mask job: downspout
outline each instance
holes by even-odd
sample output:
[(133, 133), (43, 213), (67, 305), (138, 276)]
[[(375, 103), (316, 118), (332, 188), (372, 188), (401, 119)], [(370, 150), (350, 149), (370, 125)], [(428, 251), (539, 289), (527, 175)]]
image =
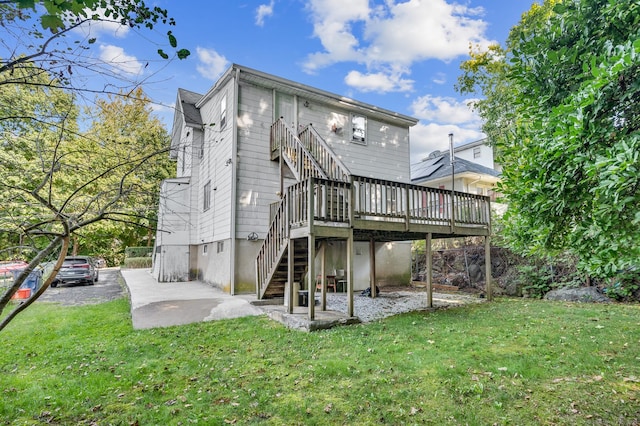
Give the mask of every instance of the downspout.
[(231, 197), (232, 201), (231, 206), (231, 236), (230, 240), (231, 244), (230, 263), (231, 267), (230, 282), (230, 294), (235, 296), (236, 274), (236, 217), (237, 195), (237, 170), (238, 166), (237, 147), (237, 117), (238, 109), (239, 87), (239, 76), (240, 70), (236, 67), (234, 78), (233, 124), (232, 143), (232, 157), (234, 160), (232, 170), (232, 183)]

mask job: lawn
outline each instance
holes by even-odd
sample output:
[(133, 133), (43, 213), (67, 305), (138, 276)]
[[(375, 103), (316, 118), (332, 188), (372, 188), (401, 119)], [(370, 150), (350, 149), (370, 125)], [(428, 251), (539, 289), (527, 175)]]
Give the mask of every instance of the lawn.
[(273, 424), (430, 424), (509, 425), (544, 424), (639, 424), (640, 416), (640, 309), (638, 305), (598, 305), (500, 299), (495, 302), (446, 310), (405, 314), (372, 323), (311, 333), (290, 330), (262, 316), (151, 330), (132, 330), (127, 299), (92, 306), (70, 307), (39, 303), (22, 314), (0, 336), (0, 424), (96, 424), (100, 425)]

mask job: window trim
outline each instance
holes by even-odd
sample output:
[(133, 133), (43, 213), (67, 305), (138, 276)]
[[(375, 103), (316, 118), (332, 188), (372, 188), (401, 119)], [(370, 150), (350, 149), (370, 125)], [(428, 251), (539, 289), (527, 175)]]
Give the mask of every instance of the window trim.
[[(351, 142), (356, 144), (367, 145), (367, 118), (365, 115), (357, 114), (352, 113), (350, 118), (351, 122)], [(355, 120), (359, 118), (363, 118), (364, 124), (362, 131), (363, 133), (363, 137), (357, 137), (355, 134), (357, 129), (355, 126)]]
[(203, 194), (203, 212), (205, 212), (209, 210), (211, 206), (211, 180), (210, 180), (204, 185)]
[(224, 129), (226, 125), (227, 109), (227, 95), (226, 93), (221, 97), (220, 102), (220, 129)]

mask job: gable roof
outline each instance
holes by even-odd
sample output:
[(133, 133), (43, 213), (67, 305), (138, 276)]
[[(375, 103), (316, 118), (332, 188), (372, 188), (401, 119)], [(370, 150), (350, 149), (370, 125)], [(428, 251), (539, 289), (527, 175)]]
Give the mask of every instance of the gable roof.
[(178, 95), (179, 105), (176, 106), (182, 113), (185, 123), (191, 126), (202, 126), (202, 120), (199, 109), (196, 108), (196, 104), (202, 97), (202, 95), (185, 89), (179, 88), (178, 91)]
[(388, 122), (399, 122), (408, 127), (414, 126), (418, 122), (416, 118), (352, 99), (280, 77), (234, 63), (229, 67), (207, 93), (199, 99), (195, 106), (200, 107), (206, 102), (231, 78), (236, 74), (240, 80), (245, 81), (298, 96), (311, 102), (316, 101), (328, 104), (336, 107), (353, 111), (359, 111), (369, 116), (375, 117)]
[[(451, 176), (451, 164), (449, 160), (449, 151), (443, 153), (436, 151), (427, 158), (418, 163), (411, 165), (411, 183), (420, 183), (449, 176)], [(468, 173), (488, 175), (498, 177), (499, 173), (492, 169), (462, 158), (454, 157), (455, 174)]]

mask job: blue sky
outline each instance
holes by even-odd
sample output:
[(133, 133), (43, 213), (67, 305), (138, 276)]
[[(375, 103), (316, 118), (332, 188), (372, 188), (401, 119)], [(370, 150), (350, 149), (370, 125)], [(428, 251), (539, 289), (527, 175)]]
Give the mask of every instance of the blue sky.
[(483, 138), (478, 117), (465, 105), (468, 100), (454, 92), (454, 85), (460, 72), (459, 63), (467, 57), (469, 43), (484, 46), (491, 42), (504, 43), (510, 29), (533, 4), (533, 0), (298, 0), (226, 1), (194, 0), (187, 2), (159, 0), (155, 4), (167, 9), (177, 24), (172, 30), (181, 46), (192, 51), (188, 59), (163, 61), (154, 53), (158, 47), (167, 48), (165, 39), (166, 27), (158, 27), (153, 31), (122, 28), (92, 28), (92, 36), (97, 36), (94, 54), (111, 61), (120, 73), (133, 80), (144, 79), (144, 90), (158, 104), (156, 111), (170, 130), (173, 105), (178, 87), (204, 94), (232, 62), (418, 118), (420, 123), (411, 129), (411, 161), (415, 163), (435, 149), (447, 149), (449, 132), (453, 132), (456, 145)]

